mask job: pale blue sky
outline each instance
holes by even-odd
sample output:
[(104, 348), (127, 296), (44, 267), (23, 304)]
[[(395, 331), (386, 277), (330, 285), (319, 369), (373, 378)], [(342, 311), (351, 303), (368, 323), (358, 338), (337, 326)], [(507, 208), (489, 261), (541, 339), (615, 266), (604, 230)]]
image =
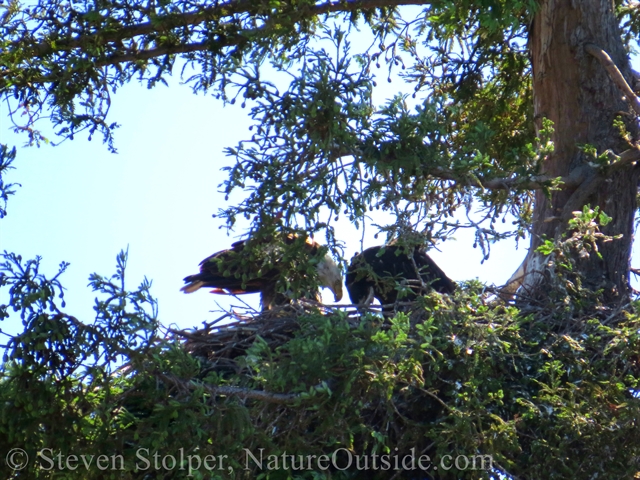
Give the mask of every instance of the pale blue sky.
[[(159, 299), (160, 322), (187, 328), (218, 317), (216, 301), (225, 306), (238, 303), (234, 298), (209, 294), (206, 289), (187, 296), (179, 291), (184, 276), (197, 272), (200, 260), (214, 252), (228, 247), (235, 238), (227, 236), (220, 220), (211, 217), (224, 203), (224, 195), (218, 193), (218, 186), (226, 176), (220, 169), (233, 160), (223, 155), (223, 148), (250, 137), (248, 111), (237, 106), (226, 106), (211, 96), (196, 96), (176, 79), (167, 87), (160, 86), (150, 91), (134, 82), (119, 90), (113, 97), (109, 121), (120, 123), (115, 143), (119, 153), (111, 155), (98, 137), (90, 142), (81, 134), (57, 147), (19, 148), (14, 170), (6, 180), (23, 184), (9, 201), (7, 218), (0, 220), (0, 250), (14, 251), (27, 259), (41, 254), (45, 273), (53, 275), (62, 260), (72, 264), (61, 280), (66, 287), (67, 311), (86, 322), (93, 321), (93, 294), (86, 285), (91, 272), (109, 275), (115, 272), (115, 256), (129, 245), (128, 287), (134, 289), (145, 275), (153, 281), (152, 293)], [(503, 284), (519, 265), (526, 252), (528, 241), (521, 242), (517, 251), (512, 240), (493, 247), (490, 261), (481, 264), (481, 251), (472, 248), (472, 235), (458, 234), (457, 240), (440, 244), (441, 252), (431, 250), (432, 257), (452, 279), (457, 281), (476, 278), (489, 283)], [(336, 233), (346, 244), (346, 259), (360, 250), (360, 233), (344, 222)], [(0, 143), (22, 146), (26, 139), (11, 132), (6, 106), (0, 106)], [(369, 226), (364, 247), (379, 244), (384, 237), (373, 239), (374, 230)], [(14, 317), (1, 328), (12, 332), (19, 327), (19, 318)], [(257, 294), (243, 298), (256, 307), (259, 301)], [(400, 85), (378, 82), (391, 92)], [(245, 233), (239, 228), (233, 236)], [(330, 303), (332, 295), (323, 297)], [(343, 303), (350, 303), (346, 294)]]

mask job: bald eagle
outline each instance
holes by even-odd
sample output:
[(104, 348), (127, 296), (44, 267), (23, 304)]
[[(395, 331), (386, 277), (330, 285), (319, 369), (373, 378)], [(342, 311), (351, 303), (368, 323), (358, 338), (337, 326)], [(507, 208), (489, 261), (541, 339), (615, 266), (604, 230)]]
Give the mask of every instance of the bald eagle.
[[(425, 250), (421, 247), (410, 248), (397, 245), (388, 245), (371, 247), (353, 257), (347, 270), (346, 279), (346, 284), (351, 300), (354, 304), (364, 303), (374, 297), (383, 305), (390, 305), (399, 301), (410, 301), (432, 289), (440, 293), (452, 294), (456, 286), (427, 254)], [(391, 306), (384, 309), (389, 310)]]
[[(233, 243), (230, 249), (218, 252), (204, 259), (200, 264), (200, 273), (183, 278), (186, 284), (181, 290), (186, 293), (191, 293), (201, 288), (213, 288), (212, 293), (231, 294), (261, 293), (261, 307), (263, 311), (288, 303), (291, 297), (305, 297), (320, 301), (318, 288), (310, 286), (315, 283), (332, 291), (336, 302), (341, 301), (343, 279), (339, 268), (328, 253), (318, 259), (318, 254), (322, 246), (315, 241), (288, 234), (282, 243), (260, 241), (253, 249), (247, 248), (251, 240), (244, 240)], [(300, 261), (295, 253), (287, 254), (286, 246), (292, 246), (296, 242), (302, 250), (303, 256), (306, 256), (315, 267), (317, 274), (317, 282), (310, 282), (305, 278), (300, 279), (303, 291), (288, 295), (282, 292), (286, 287), (279, 288), (282, 284), (282, 272), (288, 267), (291, 271), (295, 263)], [(305, 284), (308, 289), (304, 292)]]

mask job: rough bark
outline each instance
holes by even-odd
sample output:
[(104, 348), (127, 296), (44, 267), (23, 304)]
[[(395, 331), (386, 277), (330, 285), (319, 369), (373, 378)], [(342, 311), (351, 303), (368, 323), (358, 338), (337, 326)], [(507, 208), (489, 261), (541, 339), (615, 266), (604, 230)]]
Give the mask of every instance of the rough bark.
[(581, 209), (584, 204), (599, 207), (614, 219), (602, 232), (608, 235), (623, 235), (621, 239), (601, 245), (602, 260), (594, 254), (578, 263), (585, 285), (591, 288), (605, 288), (613, 297), (628, 293), (629, 267), (639, 170), (634, 163), (606, 174), (589, 166), (589, 158), (579, 147), (586, 144), (595, 146), (599, 153), (609, 150), (619, 153), (630, 148), (613, 124), (615, 117), (622, 115), (634, 139), (638, 138), (637, 122), (628, 101), (600, 61), (587, 51), (590, 45), (599, 47), (607, 52), (627, 81), (631, 81), (631, 69), (622, 42), (612, 0), (544, 0), (536, 14), (529, 37), (533, 68), (534, 109), (537, 129), (541, 126), (542, 118), (553, 120), (555, 151), (545, 162), (543, 173), (552, 177), (569, 176), (579, 168), (589, 172), (581, 184), (556, 191), (548, 198), (541, 192), (537, 192), (530, 251), (522, 266), (514, 276), (520, 276), (521, 283), (528, 291), (535, 291), (545, 284), (544, 276), (537, 273), (545, 269), (546, 261), (534, 252), (544, 237), (557, 239), (565, 230), (572, 211)]

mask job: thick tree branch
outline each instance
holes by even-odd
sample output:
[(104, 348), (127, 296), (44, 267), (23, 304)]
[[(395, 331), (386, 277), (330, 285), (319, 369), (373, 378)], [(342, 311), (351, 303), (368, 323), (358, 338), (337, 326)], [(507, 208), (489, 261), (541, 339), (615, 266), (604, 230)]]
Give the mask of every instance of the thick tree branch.
[(553, 177), (546, 175), (539, 175), (528, 177), (495, 178), (484, 181), (480, 178), (473, 176), (461, 176), (448, 169), (439, 168), (431, 170), (430, 174), (444, 180), (449, 180), (469, 186), (491, 190), (510, 190), (516, 188), (528, 190), (537, 190), (549, 186), (550, 182), (555, 181), (560, 189), (581, 187), (588, 179), (590, 184), (596, 177), (603, 180), (610, 174), (636, 162), (640, 161), (640, 148), (636, 147), (626, 150), (618, 155), (612, 152), (607, 152), (612, 162), (600, 172), (596, 172), (596, 167), (586, 165), (574, 169), (570, 175), (562, 177)]
[(561, 219), (564, 223), (571, 219), (575, 210), (579, 210), (587, 201), (590, 196), (594, 194), (603, 181), (612, 173), (619, 170), (640, 160), (640, 150), (636, 147), (625, 151), (616, 156), (613, 152), (607, 152), (612, 163), (602, 170), (597, 170), (592, 167), (583, 167), (583, 171), (588, 175), (578, 185), (577, 189), (568, 200), (563, 209)]
[[(256, 2), (249, 0), (233, 0), (193, 12), (188, 12), (157, 17), (151, 22), (147, 22), (126, 26), (116, 30), (78, 36), (72, 39), (60, 39), (55, 42), (54, 48), (50, 42), (41, 42), (31, 47), (31, 57), (42, 57), (57, 51), (67, 51), (83, 47), (88, 44), (93, 45), (103, 45), (157, 32), (170, 30), (182, 27), (193, 27), (209, 21), (218, 21), (223, 18), (242, 13), (268, 13), (260, 11), (260, 7), (256, 8)], [(330, 1), (296, 10), (300, 17), (310, 17), (327, 13), (344, 12), (351, 12), (357, 10), (369, 10), (383, 7), (387, 8), (410, 5), (424, 5), (425, 1), (417, 0), (345, 0), (338, 2)], [(13, 42), (14, 46), (19, 47), (18, 42)]]
[(585, 204), (590, 196), (594, 194), (602, 182), (606, 177), (599, 174), (593, 174), (583, 183), (580, 186), (571, 196), (565, 205), (560, 219), (564, 223), (568, 222), (573, 216), (573, 212), (581, 209)]
[(528, 190), (535, 190), (544, 188), (554, 181), (558, 182), (560, 188), (573, 187), (579, 185), (584, 178), (583, 172), (577, 169), (571, 175), (563, 177), (553, 177), (546, 175), (537, 175), (529, 177), (515, 177), (495, 178), (484, 180), (476, 176), (455, 174), (452, 170), (441, 168), (429, 170), (429, 174), (443, 180), (450, 180), (462, 185), (480, 188), (490, 190), (510, 190), (517, 188)]
[(274, 393), (256, 390), (250, 390), (237, 387), (212, 386), (204, 384), (197, 384), (193, 383), (193, 388), (200, 387), (213, 395), (217, 395), (234, 396), (245, 399), (252, 399), (264, 401), (271, 403), (276, 403), (280, 404), (289, 403), (296, 399), (299, 396), (292, 394), (284, 394)]
[(208, 385), (200, 382), (190, 381), (185, 381), (174, 376), (170, 375), (158, 374), (158, 377), (167, 382), (178, 386), (189, 391), (193, 391), (200, 388), (215, 396), (235, 396), (244, 399), (253, 399), (273, 403), (282, 404), (291, 402), (300, 396), (293, 394), (286, 394), (274, 393), (256, 390), (251, 390), (238, 387)]
[(616, 171), (628, 165), (631, 165), (639, 161), (640, 161), (640, 148), (636, 146), (636, 147), (630, 149), (623, 152), (619, 155), (617, 155), (612, 152), (608, 152), (611, 162), (607, 169), (609, 173)]
[(106, 60), (95, 63), (97, 67), (112, 65), (128, 62), (134, 62), (142, 60), (146, 60), (162, 56), (206, 50), (211, 47), (211, 42), (199, 42), (201, 43), (181, 44), (177, 45), (165, 46), (147, 50), (133, 51), (120, 55), (109, 57)]
[(636, 114), (640, 116), (640, 101), (624, 78), (622, 74), (609, 55), (601, 48), (594, 44), (587, 43), (584, 48), (586, 52), (598, 59), (608, 72), (611, 78), (625, 95), (630, 103)]
[[(513, 177), (495, 178), (484, 180), (480, 177), (472, 175), (458, 174), (450, 169), (440, 168), (434, 168), (424, 172), (440, 180), (453, 181), (460, 185), (474, 187), (486, 190), (511, 190), (515, 189), (530, 190), (538, 190), (549, 186), (555, 181), (557, 189), (575, 188), (580, 186), (588, 179), (594, 176), (594, 167), (585, 166), (574, 169), (568, 176), (553, 177), (546, 175), (538, 175), (527, 177)], [(617, 156), (612, 152), (611, 156), (617, 160), (607, 168), (606, 172), (610, 173), (634, 162), (640, 160), (640, 149), (630, 149)], [(597, 174), (603, 178), (607, 175)]]

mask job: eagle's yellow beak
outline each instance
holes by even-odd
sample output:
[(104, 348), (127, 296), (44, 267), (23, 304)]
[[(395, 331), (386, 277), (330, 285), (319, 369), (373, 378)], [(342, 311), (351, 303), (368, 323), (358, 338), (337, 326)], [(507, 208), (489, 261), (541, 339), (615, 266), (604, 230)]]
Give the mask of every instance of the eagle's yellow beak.
[(343, 289), (342, 280), (338, 281), (336, 281), (331, 289), (333, 291), (334, 295), (335, 302), (339, 302), (342, 299), (343, 295)]

